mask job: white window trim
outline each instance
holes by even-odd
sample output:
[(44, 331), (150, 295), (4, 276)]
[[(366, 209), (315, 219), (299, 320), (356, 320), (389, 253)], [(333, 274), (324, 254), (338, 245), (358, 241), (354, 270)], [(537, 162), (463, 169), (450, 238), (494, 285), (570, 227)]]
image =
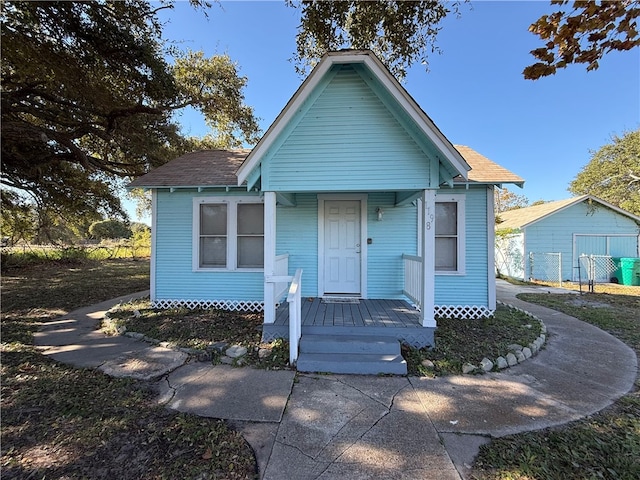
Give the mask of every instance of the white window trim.
[(466, 223), (465, 219), (466, 217), (466, 195), (462, 194), (443, 194), (439, 192), (436, 195), (435, 203), (454, 202), (457, 204), (457, 270), (453, 271), (435, 270), (435, 275), (440, 276), (460, 276), (466, 274), (466, 233), (465, 229)]
[[(263, 204), (263, 198), (256, 196), (229, 196), (227, 197), (196, 197), (193, 199), (192, 242), (192, 271), (197, 272), (263, 272), (265, 268), (243, 268), (237, 266), (237, 208), (239, 204)], [(209, 267), (200, 267), (200, 205), (205, 204), (227, 204), (227, 266), (223, 268)]]

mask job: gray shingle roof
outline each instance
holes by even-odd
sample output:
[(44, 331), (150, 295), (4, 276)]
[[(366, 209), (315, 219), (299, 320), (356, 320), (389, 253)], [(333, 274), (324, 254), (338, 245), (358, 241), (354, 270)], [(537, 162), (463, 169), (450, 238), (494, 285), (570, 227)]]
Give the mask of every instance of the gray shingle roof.
[[(143, 187), (147, 188), (162, 187), (200, 187), (223, 186), (237, 186), (236, 172), (251, 150), (247, 149), (237, 150), (205, 150), (185, 154), (155, 169), (131, 182), (130, 187)], [(456, 145), (455, 147), (466, 161), (472, 168), (468, 173), (469, 181), (473, 182), (494, 184), (511, 183), (522, 185), (525, 180), (497, 164), (470, 148), (465, 146)]]
[(128, 187), (199, 187), (222, 186), (237, 186), (236, 172), (251, 150), (245, 149), (237, 150), (205, 150), (185, 154), (165, 164), (134, 180)]

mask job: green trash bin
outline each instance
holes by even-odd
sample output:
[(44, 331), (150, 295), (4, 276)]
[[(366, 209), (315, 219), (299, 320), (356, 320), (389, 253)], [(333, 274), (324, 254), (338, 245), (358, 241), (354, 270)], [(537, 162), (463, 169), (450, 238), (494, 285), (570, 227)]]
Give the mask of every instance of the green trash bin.
[(620, 258), (622, 284), (628, 286), (640, 286), (640, 258)]
[(618, 284), (622, 283), (621, 257), (612, 257), (611, 260), (615, 266), (615, 270), (611, 273), (611, 277), (610, 279), (611, 283), (618, 283)]

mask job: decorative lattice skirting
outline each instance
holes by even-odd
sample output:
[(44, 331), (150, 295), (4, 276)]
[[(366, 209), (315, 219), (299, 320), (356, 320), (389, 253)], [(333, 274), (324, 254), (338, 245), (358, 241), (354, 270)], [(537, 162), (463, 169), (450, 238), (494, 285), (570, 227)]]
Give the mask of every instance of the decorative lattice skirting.
[[(152, 303), (152, 307), (162, 309), (184, 307), (191, 309), (201, 308), (204, 309), (216, 309), (247, 312), (262, 312), (264, 308), (263, 302), (259, 301), (217, 300), (195, 300), (173, 299), (164, 299), (160, 300), (156, 300)], [(437, 305), (435, 308), (435, 316), (441, 318), (477, 319), (491, 317), (495, 311), (484, 306), (462, 305)]]
[(485, 306), (461, 305), (435, 305), (435, 316), (441, 318), (477, 319), (482, 318), (487, 318), (493, 316), (495, 310), (492, 310)]
[(152, 307), (162, 309), (181, 307), (192, 309), (200, 308), (205, 309), (213, 309), (248, 312), (261, 312), (265, 309), (262, 301), (248, 301), (226, 300), (170, 300), (164, 299), (162, 300), (156, 300), (152, 302)]

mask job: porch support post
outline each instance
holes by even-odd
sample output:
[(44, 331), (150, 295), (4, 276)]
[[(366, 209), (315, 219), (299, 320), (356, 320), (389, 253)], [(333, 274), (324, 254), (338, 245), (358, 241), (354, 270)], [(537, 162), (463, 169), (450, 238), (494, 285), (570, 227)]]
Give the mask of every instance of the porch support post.
[(264, 274), (265, 278), (264, 285), (264, 324), (270, 324), (275, 322), (275, 284), (271, 282), (267, 282), (267, 278), (271, 277), (275, 275), (276, 239), (276, 196), (275, 192), (264, 192)]
[(496, 246), (495, 239), (495, 222), (494, 199), (494, 187), (490, 185), (487, 189), (487, 240), (488, 262), (488, 308), (492, 311), (496, 311), (496, 274), (495, 251)]
[(435, 314), (435, 194), (435, 190), (424, 190), (422, 196), (422, 223), (420, 228), (422, 229), (422, 243), (421, 247), (422, 265), (422, 307), (421, 314), (423, 327), (436, 327)]

